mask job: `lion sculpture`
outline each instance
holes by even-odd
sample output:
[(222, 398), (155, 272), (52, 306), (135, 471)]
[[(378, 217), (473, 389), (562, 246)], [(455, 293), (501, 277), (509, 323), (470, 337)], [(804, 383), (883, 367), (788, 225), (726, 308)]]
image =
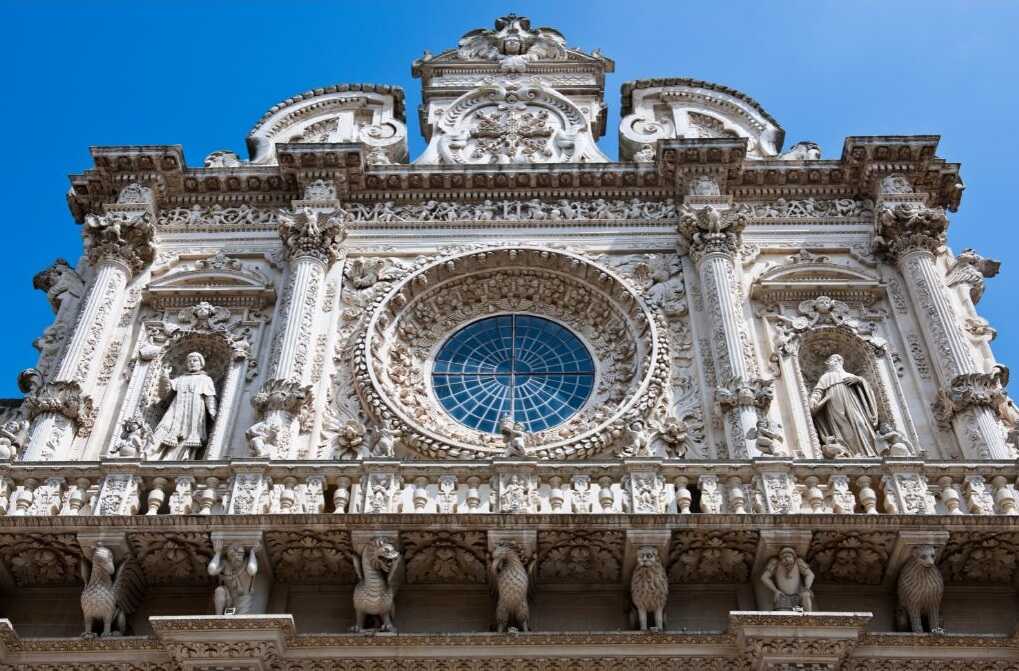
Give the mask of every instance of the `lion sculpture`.
[(899, 606), (897, 613), (897, 623), (899, 628), (904, 630), (908, 627), (915, 633), (924, 633), (923, 616), (926, 616), (930, 632), (936, 634), (944, 633), (940, 623), (940, 607), (944, 591), (944, 583), (940, 571), (936, 565), (936, 548), (931, 545), (920, 545), (913, 548), (912, 555), (903, 567), (899, 575), (897, 590)]
[[(634, 615), (640, 630), (662, 631), (665, 627), (664, 611), (668, 597), (668, 579), (659, 557), (658, 549), (653, 546), (641, 546), (637, 554), (637, 562), (632, 575), (630, 588)], [(653, 614), (654, 624), (649, 627), (649, 619)]]

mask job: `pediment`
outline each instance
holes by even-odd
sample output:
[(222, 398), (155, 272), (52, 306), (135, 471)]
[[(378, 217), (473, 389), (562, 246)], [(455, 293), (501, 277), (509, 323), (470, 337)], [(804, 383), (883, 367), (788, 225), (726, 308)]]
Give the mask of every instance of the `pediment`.
[(276, 293), (273, 283), (263, 272), (220, 254), (180, 268), (150, 282), (146, 288), (143, 299), (145, 303), (159, 309), (181, 307), (205, 301), (231, 308), (260, 308), (275, 302)]
[(863, 270), (825, 261), (803, 262), (781, 265), (766, 270), (751, 284), (751, 297), (755, 300), (766, 303), (803, 300), (821, 295), (825, 295), (848, 302), (873, 303), (883, 295), (883, 285), (878, 278)]

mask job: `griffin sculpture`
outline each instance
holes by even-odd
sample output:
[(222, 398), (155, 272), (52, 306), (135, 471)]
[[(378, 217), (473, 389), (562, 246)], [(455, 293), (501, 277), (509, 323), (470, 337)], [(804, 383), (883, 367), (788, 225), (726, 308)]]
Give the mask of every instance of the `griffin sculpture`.
[(497, 598), (496, 617), (498, 632), (528, 631), (529, 612), (528, 599), (533, 582), (534, 564), (533, 558), (525, 567), (521, 551), (511, 544), (498, 544), (493, 551), (490, 569), (491, 585)]
[(382, 632), (394, 632), (395, 600), (402, 578), (402, 556), (391, 542), (379, 536), (364, 544), (360, 556), (350, 555), (359, 581), (354, 589), (353, 601), (357, 623), (350, 629), (354, 632), (365, 632), (368, 615), (380, 623), (375, 629)]
[[(130, 557), (124, 559), (117, 568), (113, 552), (108, 548), (100, 545), (95, 548), (91, 561), (82, 560), (81, 567), (82, 576), (85, 586), (81, 596), (81, 603), (85, 628), (83, 638), (118, 636), (127, 634), (127, 617), (136, 610), (142, 599), (144, 591), (144, 579), (136, 562)], [(97, 624), (101, 624), (101, 631), (96, 632)]]

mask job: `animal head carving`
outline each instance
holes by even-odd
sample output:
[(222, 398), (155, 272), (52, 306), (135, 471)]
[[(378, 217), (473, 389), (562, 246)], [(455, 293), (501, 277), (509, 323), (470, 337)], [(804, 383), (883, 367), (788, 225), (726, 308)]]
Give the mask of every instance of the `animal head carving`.
[(933, 567), (935, 564), (936, 556), (937, 552), (935, 547), (931, 545), (920, 545), (913, 548), (912, 553), (913, 560), (918, 564), (925, 567)]
[(93, 566), (99, 567), (108, 574), (112, 575), (115, 570), (115, 566), (113, 552), (108, 548), (98, 545), (95, 550), (92, 557)]
[(523, 554), (514, 544), (508, 543), (498, 543), (492, 551), (492, 561), (497, 570), (501, 570), (509, 562), (523, 563)]
[(400, 556), (399, 552), (391, 542), (384, 538), (378, 537), (366, 544), (363, 553), (364, 560), (368, 562), (376, 569), (386, 572), (390, 572)]
[(637, 558), (637, 565), (644, 567), (654, 567), (659, 565), (659, 556), (658, 549), (653, 546), (641, 546), (638, 551)]

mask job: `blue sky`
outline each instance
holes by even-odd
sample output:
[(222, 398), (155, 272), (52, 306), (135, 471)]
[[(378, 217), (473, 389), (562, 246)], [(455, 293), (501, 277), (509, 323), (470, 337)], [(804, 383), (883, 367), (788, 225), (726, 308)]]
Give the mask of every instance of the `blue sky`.
[(602, 49), (618, 66), (608, 80), (609, 130), (600, 146), (615, 157), (620, 84), (631, 79), (685, 75), (725, 84), (755, 97), (786, 128), (787, 146), (801, 138), (820, 142), (826, 158), (838, 158), (846, 135), (940, 134), (940, 156), (961, 164), (967, 187), (961, 210), (951, 218), (950, 241), (956, 250), (969, 246), (1005, 262), (979, 307), (1001, 334), (993, 345), (1000, 361), (1019, 367), (1019, 310), (1015, 309), (1019, 256), (1015, 239), (1017, 178), (1012, 162), (1019, 157), (1019, 2), (681, 2), (673, 1), (499, 2), (405, 1), (373, 2), (12, 2), (0, 0), (0, 19), (6, 27), (0, 49), (4, 70), (0, 114), (7, 150), (0, 170), (6, 250), (0, 276), (7, 298), (0, 338), (0, 396), (15, 396), (17, 371), (36, 363), (31, 342), (53, 318), (43, 294), (30, 288), (32, 275), (60, 255), (74, 261), (80, 253), (80, 231), (66, 208), (67, 175), (90, 167), (89, 144), (182, 144), (191, 166), (215, 149), (229, 148), (246, 157), (244, 135), (268, 107), (293, 94), (336, 82), (394, 83), (407, 90), (412, 157), (423, 149), (414, 111), (419, 103), (418, 82), (410, 77), (410, 63), (427, 48), (434, 53), (453, 46), (460, 35), (512, 11), (561, 30), (571, 46)]

